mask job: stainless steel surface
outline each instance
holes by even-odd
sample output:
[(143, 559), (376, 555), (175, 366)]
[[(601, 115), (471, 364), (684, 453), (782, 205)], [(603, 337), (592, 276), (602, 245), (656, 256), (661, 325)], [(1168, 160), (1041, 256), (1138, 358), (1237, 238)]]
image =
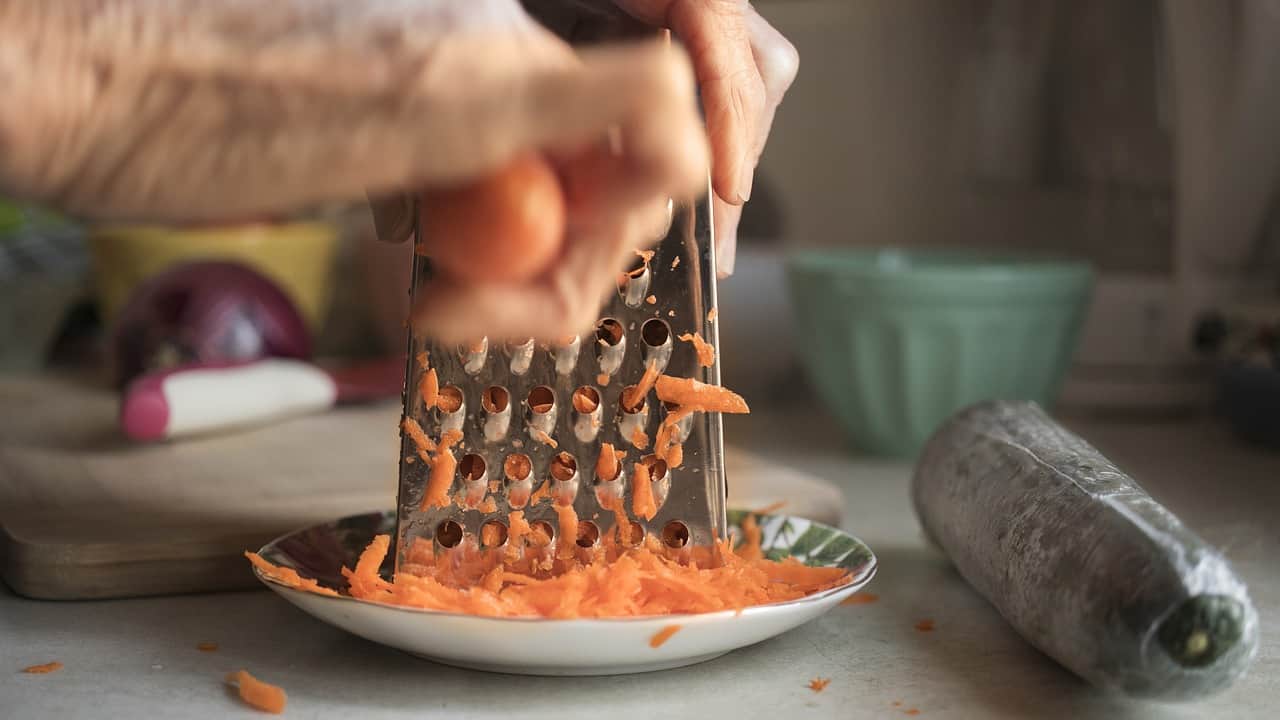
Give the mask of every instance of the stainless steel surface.
[[(693, 344), (677, 339), (685, 333), (698, 333), (718, 351), (718, 331), (712, 310), (717, 306), (709, 192), (699, 203), (674, 209), (672, 224), (646, 263), (637, 252), (636, 264), (601, 310), (600, 325), (557, 347), (483, 338), (462, 348), (441, 345), (412, 332), (409, 357), (425, 351), (443, 389), (455, 386), (463, 397), (462, 409), (446, 416), (437, 408), (425, 408), (419, 389), (425, 370), (412, 358), (407, 371), (406, 411), (434, 440), (449, 428), (459, 429), (464, 437), (453, 450), (460, 464), (451, 486), (452, 504), (437, 508), (421, 507), (431, 468), (419, 460), (414, 440), (402, 434), (401, 461), (398, 498), (397, 559), (418, 537), (435, 543), (436, 528), (450, 519), (464, 528), (463, 547), (478, 545), (481, 525), (490, 520), (505, 521), (511, 509), (523, 509), (527, 522), (542, 521), (560, 529), (553, 503), (570, 498), (580, 520), (593, 522), (604, 535), (614, 527), (614, 514), (600, 505), (600, 497), (621, 493), (630, 516), (634, 464), (649, 455), (666, 412), (652, 390), (638, 412), (624, 412), (621, 401), (624, 389), (639, 382), (649, 361), (669, 375), (720, 384), (719, 362), (701, 368)], [(725, 534), (725, 485), (721, 420), (717, 412), (694, 415), (683, 441), (683, 464), (655, 477), (652, 490), (660, 505), (653, 519), (635, 518), (647, 532), (660, 535), (669, 522), (687, 525), (690, 545), (707, 545)], [(595, 468), (604, 442), (626, 452), (623, 475), (608, 484), (595, 477)], [(505, 461), (514, 454), (527, 455), (532, 465), (531, 477), (506, 478)], [(584, 413), (575, 408), (572, 397), (580, 387), (598, 396), (599, 408)], [(431, 281), (429, 260), (416, 257), (412, 293)], [(530, 491), (548, 483), (543, 500), (526, 504)], [(491, 513), (480, 510), (485, 489), (494, 502)], [(507, 397), (507, 405), (484, 402), (491, 392)], [(571, 457), (553, 478), (553, 460)], [(637, 429), (645, 434), (644, 449), (633, 443)], [(463, 479), (468, 466), (476, 468), (470, 484)], [(629, 286), (635, 282), (644, 283), (643, 295)]]

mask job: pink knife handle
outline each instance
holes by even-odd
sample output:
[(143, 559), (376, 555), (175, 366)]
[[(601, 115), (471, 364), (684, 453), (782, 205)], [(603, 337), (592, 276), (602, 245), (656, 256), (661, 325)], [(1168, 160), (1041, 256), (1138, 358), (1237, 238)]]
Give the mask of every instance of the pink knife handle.
[(337, 386), (329, 374), (307, 362), (280, 358), (270, 358), (244, 363), (204, 364), (151, 373), (135, 380), (124, 392), (119, 423), (127, 436), (137, 441), (156, 441), (258, 424), (333, 407), (337, 398)]

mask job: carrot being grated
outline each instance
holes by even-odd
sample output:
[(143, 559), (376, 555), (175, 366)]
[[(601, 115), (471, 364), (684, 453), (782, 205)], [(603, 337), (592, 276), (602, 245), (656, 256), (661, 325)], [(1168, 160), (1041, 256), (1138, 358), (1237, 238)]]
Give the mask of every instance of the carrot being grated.
[(244, 702), (255, 709), (274, 714), (280, 714), (284, 712), (287, 702), (287, 695), (282, 688), (258, 680), (243, 669), (230, 674), (226, 678), (226, 682), (237, 686), (238, 694)]
[(830, 678), (824, 678), (818, 677), (809, 681), (807, 687), (816, 693), (824, 691), (831, 681)]
[(253, 565), (269, 578), (294, 589), (309, 591), (324, 595), (338, 595), (333, 590), (320, 586), (316, 580), (302, 577), (294, 569), (275, 565), (262, 558), (256, 553), (246, 551), (245, 555)]
[(665, 643), (682, 628), (682, 625), (676, 624), (667, 625), (662, 628), (651, 637), (649, 641), (649, 646), (655, 649), (660, 647)]
[(47, 674), (59, 671), (64, 667), (62, 663), (57, 661), (34, 665), (23, 668), (22, 672), (26, 674)]
[(697, 358), (698, 364), (703, 367), (710, 367), (714, 364), (716, 356), (715, 348), (710, 344), (705, 341), (699, 333), (685, 333), (678, 336), (680, 340), (691, 343), (694, 347)]

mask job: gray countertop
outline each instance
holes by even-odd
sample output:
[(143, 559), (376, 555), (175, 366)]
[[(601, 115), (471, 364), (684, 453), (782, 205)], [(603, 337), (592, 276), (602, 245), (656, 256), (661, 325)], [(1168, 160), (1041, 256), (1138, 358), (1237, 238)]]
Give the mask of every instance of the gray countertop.
[[(1262, 618), (1262, 649), (1250, 673), (1233, 688), (1200, 704), (1160, 705), (1108, 697), (1089, 688), (1023, 642), (923, 540), (907, 499), (908, 465), (851, 456), (827, 421), (800, 413), (772, 414), (730, 421), (729, 437), (776, 461), (789, 463), (839, 484), (846, 492), (846, 526), (876, 550), (881, 570), (868, 590), (880, 597), (874, 604), (845, 606), (796, 631), (702, 665), (651, 674), (600, 678), (539, 678), (492, 675), (431, 664), (326, 627), (267, 591), (85, 603), (28, 602), (0, 588), (0, 718), (199, 717), (259, 717), (222, 684), (223, 674), (241, 667), (289, 691), (287, 716), (303, 718), (408, 718), (737, 717), (892, 718), (914, 709), (926, 717), (1274, 717), (1280, 698), (1280, 637), (1273, 619), (1280, 605), (1280, 456), (1243, 448), (1205, 421), (1071, 423), (1211, 542), (1223, 547), (1247, 581)], [(21, 675), (22, 666), (58, 660), (66, 667), (50, 675)], [(805, 684), (815, 676), (832, 678), (826, 691), (814, 694)], [(924, 617), (935, 620), (934, 632), (920, 632), (913, 626)], [(201, 641), (217, 641), (220, 650), (205, 654), (194, 647)], [(777, 440), (778, 427), (789, 428), (785, 443)]]

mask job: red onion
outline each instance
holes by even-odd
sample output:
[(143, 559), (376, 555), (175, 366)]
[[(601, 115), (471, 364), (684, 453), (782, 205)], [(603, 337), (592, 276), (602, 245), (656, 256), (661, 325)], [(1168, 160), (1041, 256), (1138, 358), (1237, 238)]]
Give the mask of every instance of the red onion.
[(146, 281), (133, 292), (117, 320), (113, 346), (116, 377), (121, 386), (144, 372), (193, 363), (236, 362), (270, 356), (306, 359), (311, 353), (311, 337), (299, 312), (287, 295), (268, 278), (241, 263), (221, 261), (195, 261), (173, 266)]

